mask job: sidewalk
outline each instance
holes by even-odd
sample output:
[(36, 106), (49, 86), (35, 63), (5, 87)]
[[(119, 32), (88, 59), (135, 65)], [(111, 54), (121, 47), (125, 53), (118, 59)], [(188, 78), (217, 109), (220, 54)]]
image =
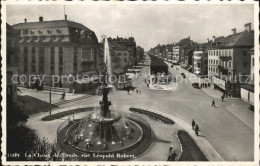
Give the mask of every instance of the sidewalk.
[[(24, 111), (30, 110), (47, 106), (49, 105), (50, 95), (49, 91), (44, 90), (40, 91), (37, 91), (33, 89), (19, 88), (22, 92), (18, 92), (18, 105), (22, 107)], [(51, 102), (55, 108), (55, 104), (56, 104), (62, 101), (60, 100), (61, 96), (61, 93), (59, 92), (52, 92), (51, 95)], [(86, 94), (74, 94), (76, 95), (66, 93), (65, 100), (63, 101), (67, 101), (86, 96)]]
[[(221, 97), (223, 94), (223, 92), (219, 91), (221, 90), (215, 89), (214, 88), (213, 84), (211, 84), (210, 87), (202, 88), (200, 90), (209, 96), (216, 99), (220, 99), (221, 101)], [(185, 73), (186, 76), (191, 83), (197, 82), (200, 83), (205, 83), (209, 81), (203, 78), (199, 78), (196, 74), (188, 72), (188, 71), (180, 67), (179, 68), (179, 72), (181, 73)], [(240, 100), (240, 98), (230, 97), (228, 97), (223, 100)]]
[[(239, 98), (231, 97), (224, 98), (224, 102), (221, 102), (221, 97), (223, 94), (224, 93), (216, 89), (215, 90), (212, 84), (210, 87), (205, 88), (201, 88), (200, 90), (209, 96), (216, 99), (220, 99), (219, 100), (222, 106), (226, 108), (227, 111), (240, 120), (250, 128), (253, 130), (254, 130), (254, 121), (251, 119), (254, 119), (254, 112), (250, 111), (249, 108), (249, 104), (245, 102)], [(186, 73), (187, 77), (190, 75), (194, 75), (197, 77), (195, 74), (187, 72), (187, 71), (182, 68), (181, 67), (180, 72)], [(200, 79), (204, 81), (206, 80), (202, 78), (201, 78)], [(231, 101), (232, 99), (232, 103), (227, 101)]]

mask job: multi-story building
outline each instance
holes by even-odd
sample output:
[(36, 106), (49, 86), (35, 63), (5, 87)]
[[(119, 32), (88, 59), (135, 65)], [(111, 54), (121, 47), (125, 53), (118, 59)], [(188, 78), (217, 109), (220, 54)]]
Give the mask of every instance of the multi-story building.
[(223, 39), (223, 37), (217, 37), (213, 36), (211, 45), (209, 49), (208, 50), (208, 74), (210, 79), (213, 80), (213, 76), (218, 76), (219, 72), (218, 66), (219, 64), (219, 47), (218, 47), (221, 43), (221, 39)]
[[(241, 85), (241, 99), (248, 103), (252, 106), (254, 106), (254, 78), (255, 80), (254, 73), (254, 67), (255, 69), (254, 60), (254, 48), (251, 48), (249, 52), (249, 53), (251, 57), (251, 67), (250, 76), (249, 83), (244, 83), (246, 84)], [(259, 86), (258, 84), (257, 86)]]
[[(251, 57), (249, 53), (251, 48), (254, 46), (254, 31), (251, 30), (251, 23), (249, 23), (244, 25), (245, 29), (244, 32), (236, 33), (236, 29), (232, 29), (233, 34), (230, 35), (220, 40), (220, 44), (214, 48), (209, 50), (209, 56), (210, 56), (209, 60), (213, 59), (212, 57), (218, 61), (213, 62), (215, 69), (214, 84), (219, 87), (224, 91), (231, 95), (240, 96), (240, 84), (247, 80), (249, 74), (250, 76), (251, 64)], [(213, 66), (209, 64), (209, 70)]]
[(19, 61), (18, 50), (19, 32), (15, 30), (8, 24), (6, 24), (6, 53), (7, 77), (6, 84), (7, 82), (7, 107), (10, 108), (17, 102), (17, 86), (16, 81), (17, 83), (17, 77), (11, 78), (15, 75), (18, 75), (19, 69), (18, 70)]
[[(181, 40), (173, 46), (173, 60), (177, 60), (178, 58), (178, 61), (183, 63), (184, 65), (185, 61), (185, 56), (190, 53), (191, 52), (189, 52), (193, 42), (194, 41), (190, 40), (190, 37), (186, 38), (185, 38)], [(192, 59), (190, 59), (190, 62), (192, 62)]]
[(44, 75), (45, 77), (43, 84), (49, 86), (50, 84), (50, 76), (55, 75), (62, 82), (53, 86), (57, 86), (68, 87), (67, 76), (77, 74), (92, 74), (97, 73), (100, 65), (99, 58), (103, 55), (100, 50), (102, 50), (94, 31), (91, 30), (82, 24), (67, 20), (67, 16), (65, 15), (65, 20), (44, 21), (43, 17), (39, 17), (39, 22), (28, 22), (25, 18), (25, 22), (13, 25), (12, 27), (19, 31), (20, 36), (19, 43), (20, 52), (19, 56), (20, 64), (20, 73), (27, 75)]
[(137, 46), (136, 49), (136, 54), (138, 63), (139, 62), (144, 59), (144, 50), (141, 46)]
[(173, 56), (173, 44), (167, 44), (166, 47), (166, 59), (172, 60)]
[[(118, 38), (108, 38), (109, 47), (110, 47), (112, 71), (124, 71), (131, 66), (138, 62), (138, 58), (134, 59), (134, 52), (136, 53), (136, 48), (133, 48), (133, 41), (134, 43), (136, 42), (132, 40), (135, 38), (130, 37), (129, 39), (116, 37)], [(133, 51), (134, 49), (135, 51)]]
[(172, 55), (173, 53), (171, 61), (172, 60), (179, 61), (180, 60), (179, 57), (179, 47), (181, 46), (174, 44), (172, 50), (173, 50)]
[(195, 74), (208, 75), (208, 49), (211, 45), (211, 43), (212, 41), (207, 40), (209, 41), (207, 43), (197, 44), (194, 47), (193, 55), (192, 60), (193, 61), (192, 64), (193, 70), (192, 70)]
[(184, 65), (186, 66), (185, 68), (190, 71), (192, 70), (192, 59), (194, 47), (196, 43), (195, 43), (192, 41), (189, 42), (189, 43), (184, 46), (183, 45), (182, 51), (182, 55), (181, 53), (182, 57), (184, 52)]

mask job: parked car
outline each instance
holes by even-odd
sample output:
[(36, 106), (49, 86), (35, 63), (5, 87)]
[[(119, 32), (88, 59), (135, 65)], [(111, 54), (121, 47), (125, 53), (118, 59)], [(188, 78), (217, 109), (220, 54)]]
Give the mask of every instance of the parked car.
[(199, 83), (192, 83), (192, 87), (199, 89), (200, 89)]
[(183, 78), (187, 78), (186, 77), (185, 73), (183, 76), (182, 74)]

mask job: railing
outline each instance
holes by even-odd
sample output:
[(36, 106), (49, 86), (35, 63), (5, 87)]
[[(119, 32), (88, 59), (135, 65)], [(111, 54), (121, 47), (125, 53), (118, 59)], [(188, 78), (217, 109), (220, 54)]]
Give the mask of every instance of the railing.
[(227, 61), (232, 60), (232, 57), (228, 56), (220, 56), (219, 59), (223, 61)]

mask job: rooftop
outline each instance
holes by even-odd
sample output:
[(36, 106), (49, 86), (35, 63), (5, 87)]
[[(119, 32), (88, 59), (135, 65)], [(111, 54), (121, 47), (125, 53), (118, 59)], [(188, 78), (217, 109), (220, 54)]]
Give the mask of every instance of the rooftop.
[(226, 37), (224, 37), (216, 41), (216, 39), (215, 39), (214, 43), (219, 42), (220, 44), (216, 47), (220, 48), (231, 47), (253, 47), (254, 45), (254, 31), (249, 31), (251, 32), (245, 31), (242, 32), (233, 34), (232, 34)]
[(151, 60), (151, 65), (150, 66), (164, 67), (168, 67), (168, 65), (161, 59), (151, 54), (147, 54), (150, 56)]
[(183, 39), (182, 39), (177, 43), (173, 46), (177, 46), (175, 45), (179, 46), (182, 46), (188, 44), (191, 40), (189, 38), (185, 38)]
[(62, 27), (72, 27), (78, 29), (91, 31), (94, 32), (82, 24), (67, 20), (54, 20), (52, 21), (47, 21), (37, 22), (33, 22), (21, 23), (15, 24), (12, 26), (13, 28), (18, 30), (27, 29), (34, 29), (45, 28)]

